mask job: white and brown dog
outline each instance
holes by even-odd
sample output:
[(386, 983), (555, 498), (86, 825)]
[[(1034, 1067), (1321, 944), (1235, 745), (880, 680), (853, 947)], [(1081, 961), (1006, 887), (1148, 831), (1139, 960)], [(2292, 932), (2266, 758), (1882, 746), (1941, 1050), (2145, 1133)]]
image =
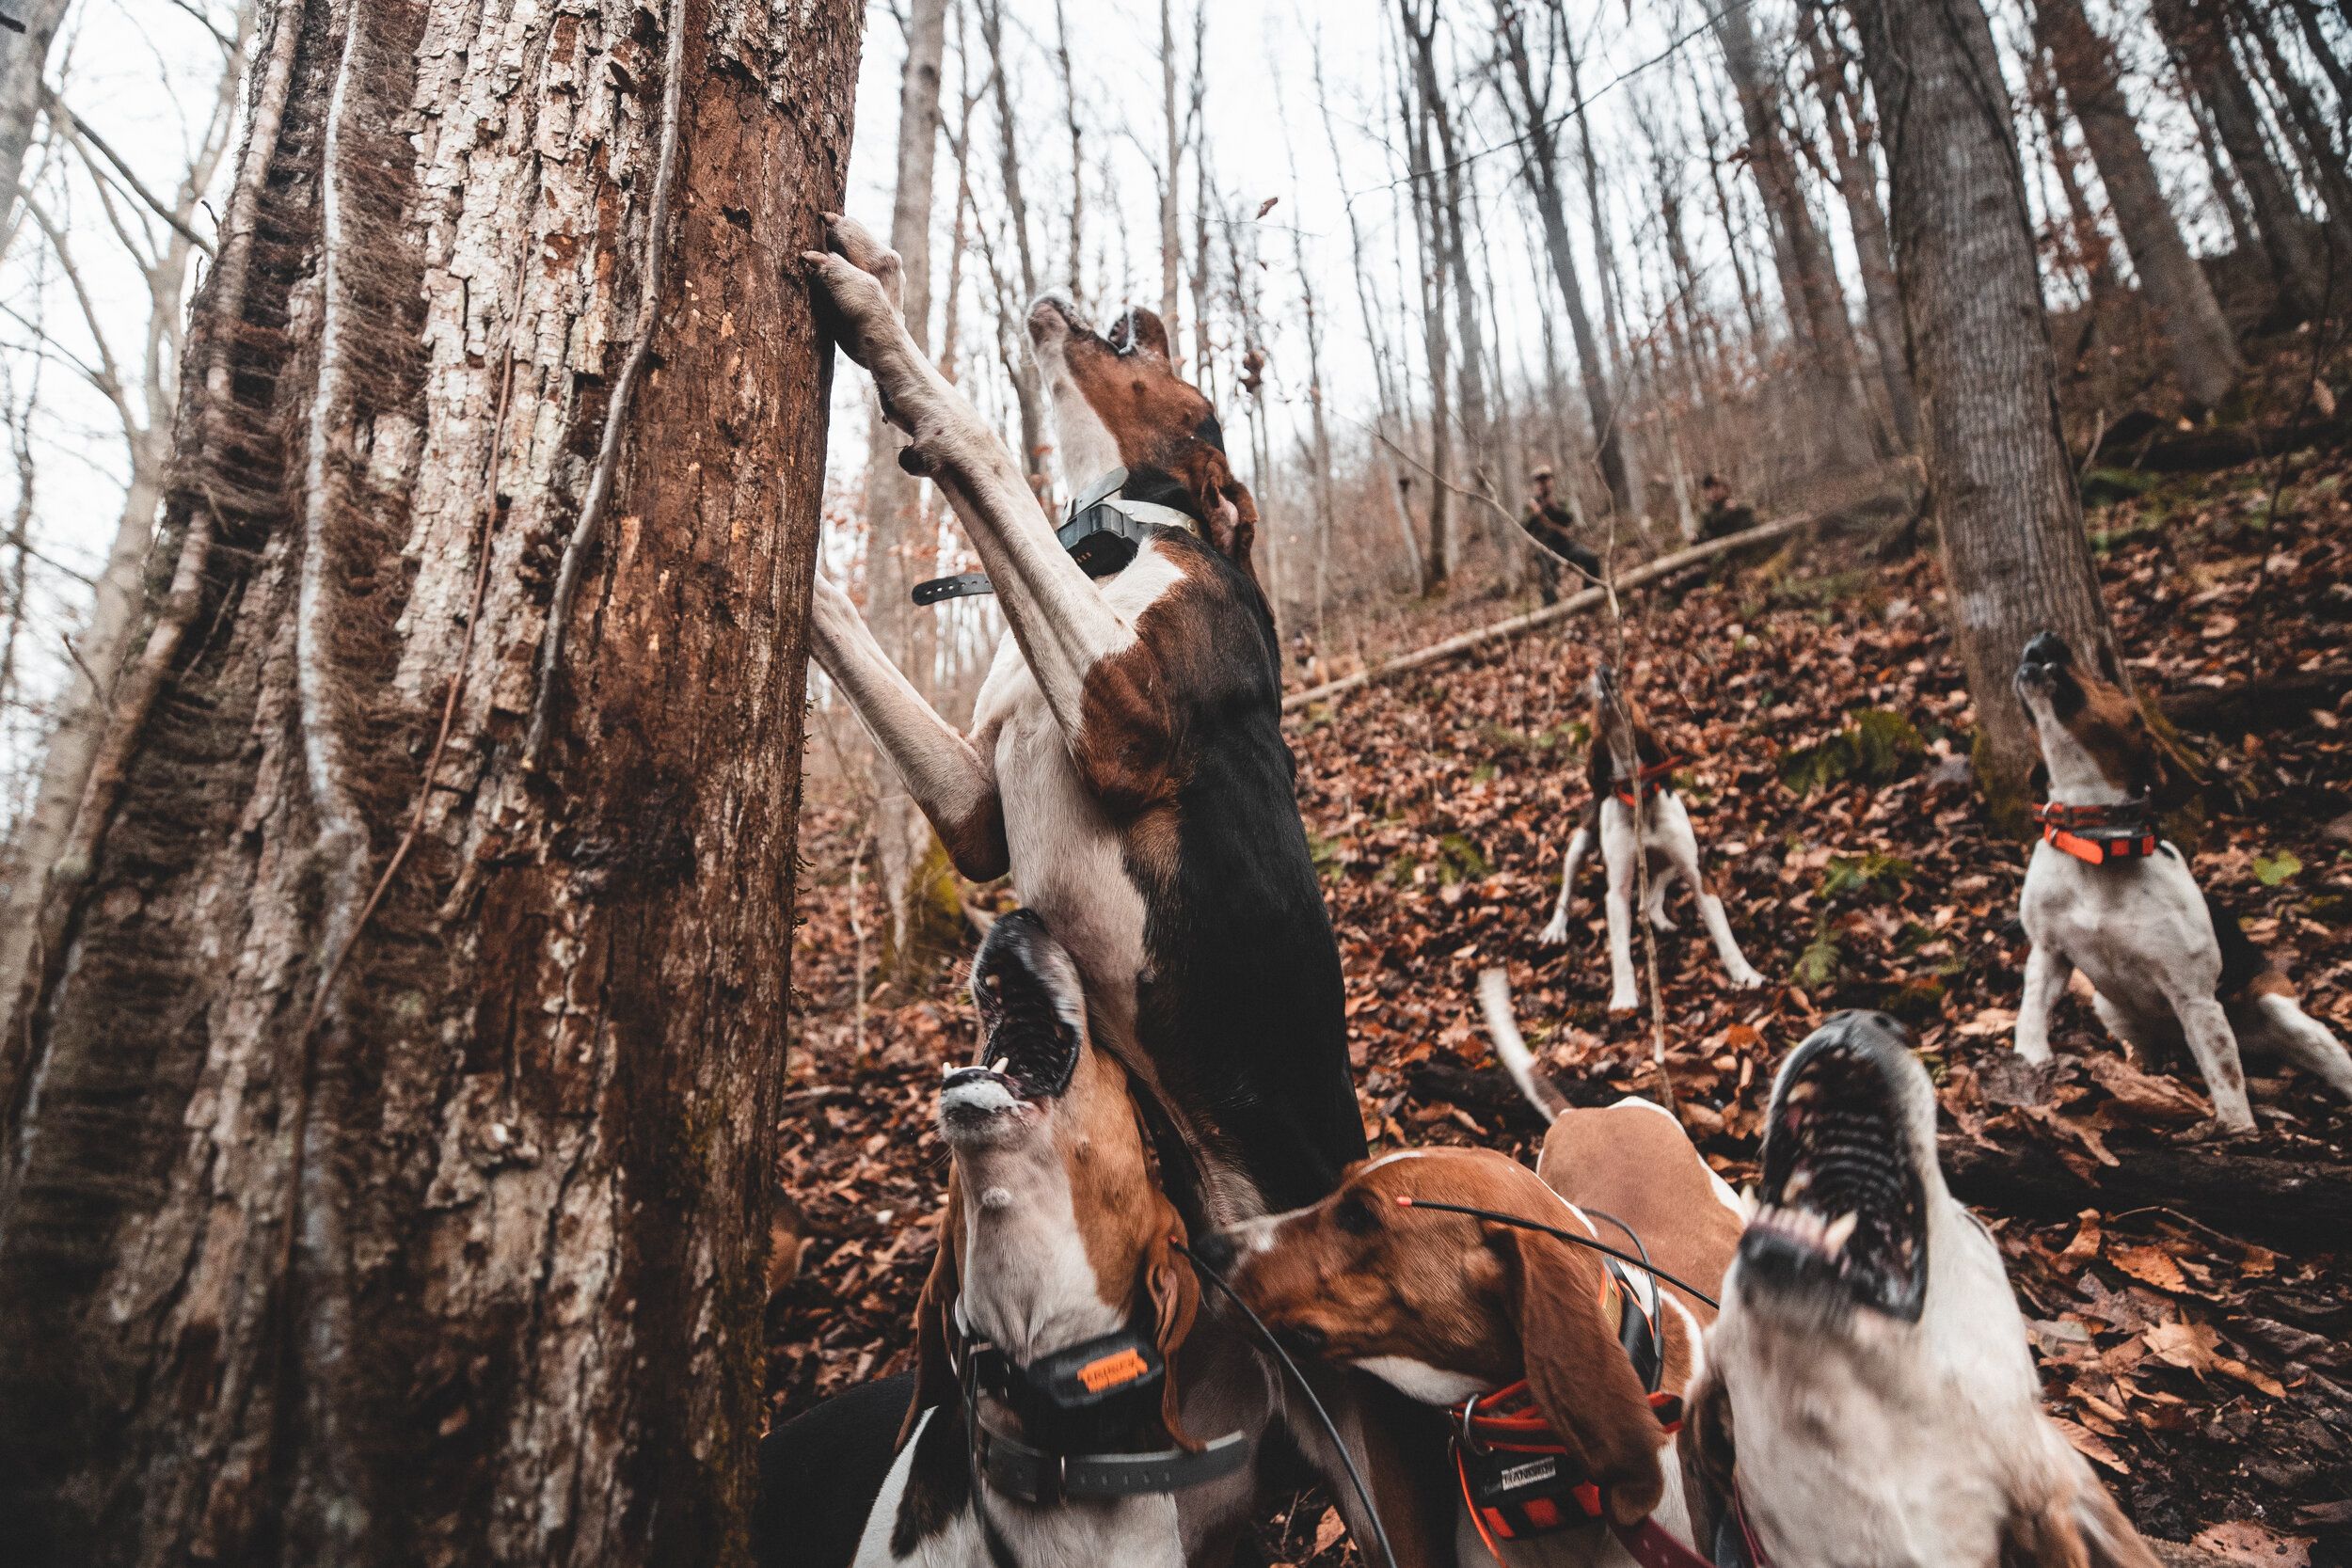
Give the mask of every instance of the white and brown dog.
[(1723, 1560), (1803, 1568), (2153, 1568), (2157, 1560), (2045, 1415), (2024, 1326), (1994, 1240), (1947, 1191), (1936, 1153), (1934, 1091), (1897, 1024), (1881, 1014), (1842, 1013), (1791, 1053), (1775, 1080), (1762, 1152), (1761, 1209), (1740, 1242), (1681, 1440), (1696, 1528)]
[(1311, 1207), (1218, 1231), (1200, 1245), (1279, 1338), (1327, 1361), (1370, 1370), (1414, 1399), (1454, 1412), (1458, 1562), (1476, 1563), (1491, 1553), (1510, 1567), (1698, 1563), (1671, 1442), (1684, 1391), (1697, 1374), (1711, 1307), (1682, 1289), (1553, 1235), (1423, 1206), (1447, 1202), (1538, 1222), (1645, 1259), (1702, 1294), (1715, 1291), (1738, 1244), (1744, 1211), (1666, 1112), (1632, 1098), (1604, 1109), (1571, 1109), (1534, 1069), (1500, 995), (1491, 988), (1486, 1006), (1498, 1047), (1551, 1123), (1535, 1172), (1492, 1149), (1431, 1148), (1387, 1154), (1355, 1167), (1336, 1193)]
[(1670, 779), (1674, 763), (1609, 664), (1597, 665), (1586, 687), (1593, 702), (1591, 761), (1587, 771), (1592, 796), (1566, 847), (1558, 903), (1537, 940), (1549, 945), (1565, 943), (1577, 875), (1597, 838), (1608, 878), (1606, 903), (1612, 973), (1611, 1011), (1623, 1013), (1639, 1007), (1632, 951), (1632, 904), (1638, 889), (1635, 813), (1640, 812), (1640, 853), (1647, 855), (1648, 894), (1644, 914), (1659, 931), (1675, 929), (1663, 902), (1677, 877), (1691, 885), (1703, 920), (1732, 984), (1743, 990), (1764, 983), (1741, 953), (1723, 907), (1700, 866), (1698, 844), (1686, 809)]
[[(1130, 310), (1107, 339), (1082, 326), (1067, 302), (1042, 297), (1026, 318), (1031, 349), (1048, 385), (1064, 474), (1086, 497), (1058, 539), (1011, 453), (913, 342), (899, 314), (900, 260), (853, 223), (830, 220), (830, 253), (806, 257), (846, 353), (871, 372), (886, 416), (912, 437), (900, 463), (936, 482), (969, 534), (1009, 625), (965, 733), (940, 717), (895, 668), (839, 587), (818, 580), (813, 648), (968, 878), (1010, 874), (1024, 906), (1039, 911), (1083, 973), (1094, 1036), (1136, 1072), (1148, 1099), (1173, 1196), (1195, 1222), (1219, 1222), (1318, 1197), (1365, 1146), (1348, 1063), (1338, 951), (1296, 804), (1293, 758), (1280, 731), (1279, 645), (1250, 563), (1257, 509), (1227, 463), (1214, 409), (1171, 369), (1165, 328), (1149, 311)], [(917, 597), (977, 584), (927, 584)]]
[(998, 920), (977, 958), (971, 986), (985, 1029), (977, 1063), (950, 1070), (941, 1087), (937, 1119), (953, 1162), (939, 1249), (918, 1309), (917, 1377), (898, 1455), (870, 1513), (855, 1560), (863, 1568), (921, 1563), (930, 1568), (1130, 1563), (1176, 1568), (1187, 1560), (1180, 1510), (1189, 1509), (1197, 1529), (1248, 1513), (1250, 1445), (1267, 1409), (1263, 1382), (1247, 1358), (1191, 1344), (1200, 1293), (1191, 1265), (1175, 1251), (1184, 1225), (1156, 1180), (1124, 1069), (1090, 1045), (1077, 970), (1032, 913), (1022, 910)]
[(2151, 794), (2157, 782), (2157, 752), (2140, 713), (2120, 687), (2081, 667), (2065, 641), (2045, 631), (2030, 641), (2013, 682), (2040, 737), (2047, 803), (2036, 808), (2043, 837), (2034, 847), (2021, 895), (2020, 917), (2031, 943), (2014, 1041), (2016, 1052), (2036, 1064), (2050, 1060), (2049, 1022), (2072, 972), (2079, 969), (2096, 991), (2095, 1010), (2110, 1032), (2142, 1053), (2170, 1055), (2185, 1043), (2203, 1074), (2220, 1128), (2242, 1132), (2254, 1127), (2239, 1054), (2240, 1045), (2283, 1057), (2352, 1100), (2352, 1058), (2329, 1031), (2300, 1009), (2290, 983), (2246, 938), (2234, 917), (2201, 891), (2180, 851), (2158, 836)]

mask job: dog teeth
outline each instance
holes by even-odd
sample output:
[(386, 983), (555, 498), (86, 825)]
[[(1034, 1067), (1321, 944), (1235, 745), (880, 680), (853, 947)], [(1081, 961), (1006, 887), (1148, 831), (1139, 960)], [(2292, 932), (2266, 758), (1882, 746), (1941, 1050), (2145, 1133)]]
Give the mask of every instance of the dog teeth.
[(1826, 1227), (1822, 1238), (1826, 1250), (1834, 1255), (1841, 1254), (1855, 1230), (1859, 1214), (1850, 1212), (1843, 1214)]
[(1009, 1056), (1000, 1056), (991, 1066), (991, 1070), (1001, 1075), (1008, 1073), (1009, 1061)]
[(1801, 1167), (1792, 1173), (1785, 1184), (1783, 1196), (1788, 1198), (1797, 1197), (1808, 1190), (1814, 1179), (1813, 1173), (1807, 1168)]

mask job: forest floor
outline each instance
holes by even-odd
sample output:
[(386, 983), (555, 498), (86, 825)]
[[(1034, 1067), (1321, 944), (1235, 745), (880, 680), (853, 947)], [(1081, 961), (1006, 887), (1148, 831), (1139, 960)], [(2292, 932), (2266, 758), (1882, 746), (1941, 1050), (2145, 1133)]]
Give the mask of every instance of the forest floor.
[[(1736, 1185), (1752, 1177), (1773, 1065), (1831, 1010), (1868, 1005), (1904, 1017), (1939, 1082), (1951, 1155), (2012, 1202), (1978, 1204), (2007, 1255), (2054, 1416), (2146, 1532), (2273, 1568), (2352, 1562), (2352, 1206), (2315, 1221), (2314, 1193), (2352, 1170), (2352, 1110), (2266, 1063), (2249, 1063), (2261, 1133), (2217, 1149), (2195, 1141), (2203, 1086), (2187, 1062), (2130, 1062), (2077, 994), (2060, 1006), (2055, 1072), (2023, 1072), (2009, 1049), (2026, 947), (2014, 918), (2026, 846), (1989, 832), (1965, 766), (1971, 714), (1931, 558), (1879, 562), (1875, 536), (1822, 531), (1781, 551), (1630, 597), (1622, 635), (1631, 688), (1684, 767), (1677, 778), (1762, 992), (1731, 991), (1682, 889), (1660, 948), (1670, 1081), (1704, 1152)], [(1585, 676), (1610, 631), (1583, 618), (1292, 715), (1301, 805), (1341, 942), (1359, 1100), (1375, 1145), (1471, 1141), (1531, 1155), (1537, 1124), (1500, 1085), (1472, 999), (1478, 971), (1506, 965), (1522, 1025), (1574, 1099), (1654, 1092), (1645, 1019), (1611, 1020), (1598, 868), (1588, 868), (1568, 945), (1537, 946), (1584, 785)], [(2158, 483), (2111, 475), (2090, 519), (2102, 581), (2137, 685), (2173, 699), (2218, 692), (2187, 737), (2203, 775), (2201, 819), (2179, 824), (2199, 878), (2295, 977), (2310, 1011), (2352, 1037), (2352, 458), (2325, 451)], [(946, 1162), (930, 1122), (939, 1061), (970, 1049), (972, 1021), (953, 953), (882, 986), (865, 972), (887, 922), (867, 875), (850, 895), (860, 808), (811, 796), (783, 1183), (805, 1215), (802, 1269), (771, 1308), (771, 1401), (778, 1416), (904, 1364)], [(1311, 1497), (1268, 1525), (1270, 1558), (1339, 1562), (1336, 1519)], [(2182, 1160), (2207, 1173), (2165, 1204)], [(2042, 1174), (2022, 1190), (2001, 1179), (2028, 1165)]]

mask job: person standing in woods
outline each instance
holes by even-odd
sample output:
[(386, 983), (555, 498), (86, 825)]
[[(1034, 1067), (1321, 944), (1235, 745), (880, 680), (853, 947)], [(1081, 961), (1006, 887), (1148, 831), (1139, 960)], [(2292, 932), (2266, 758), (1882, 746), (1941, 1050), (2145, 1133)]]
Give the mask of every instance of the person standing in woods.
[(1757, 520), (1753, 506), (1735, 500), (1730, 485), (1716, 473), (1708, 472), (1701, 481), (1700, 489), (1703, 510), (1701, 517), (1701, 538), (1707, 540), (1721, 538), (1755, 527)]
[(151, 598), (118, 680), (77, 819), (47, 877), (30, 974), (0, 1058), (0, 1557), (22, 1568), (199, 1561), (256, 1568), (428, 1561), (458, 1568), (725, 1568), (743, 1560), (760, 1405), (761, 1271), (783, 1089), (808, 626), (832, 359), (796, 268), (844, 193), (864, 7), (665, 0), (545, 17), (513, 1), (263, 0), (214, 260), (192, 304)]
[(1543, 464), (1530, 472), (1532, 491), (1520, 521), (1522, 529), (1539, 547), (1536, 564), (1536, 580), (1543, 604), (1550, 605), (1559, 601), (1563, 562), (1586, 578), (1596, 582), (1601, 578), (1602, 564), (1598, 557), (1576, 539), (1577, 520), (1573, 511), (1555, 498), (1553, 469)]

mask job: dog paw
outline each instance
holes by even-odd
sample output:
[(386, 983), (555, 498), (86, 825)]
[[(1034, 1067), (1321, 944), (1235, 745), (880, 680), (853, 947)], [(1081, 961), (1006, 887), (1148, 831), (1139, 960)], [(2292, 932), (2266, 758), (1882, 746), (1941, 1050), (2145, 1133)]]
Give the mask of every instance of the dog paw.
[(1608, 1011), (1613, 1017), (1625, 1017), (1639, 1013), (1640, 1007), (1638, 996), (1629, 993), (1613, 996), (1608, 1006)]
[(1744, 990), (1761, 989), (1765, 983), (1764, 977), (1751, 968), (1743, 968), (1730, 972), (1729, 980), (1734, 989)]
[(828, 249), (846, 260), (854, 268), (874, 277), (892, 313), (902, 309), (904, 266), (898, 254), (853, 220), (840, 214), (828, 214), (826, 219)]
[(2230, 1145), (2259, 1137), (2259, 1129), (2249, 1114), (2243, 1122), (2216, 1117), (2194, 1124), (2179, 1133), (2179, 1142), (2202, 1146)]
[(1568, 929), (1565, 916), (1556, 916), (1542, 928), (1536, 939), (1539, 943), (1552, 946), (1565, 945), (1568, 939)]

